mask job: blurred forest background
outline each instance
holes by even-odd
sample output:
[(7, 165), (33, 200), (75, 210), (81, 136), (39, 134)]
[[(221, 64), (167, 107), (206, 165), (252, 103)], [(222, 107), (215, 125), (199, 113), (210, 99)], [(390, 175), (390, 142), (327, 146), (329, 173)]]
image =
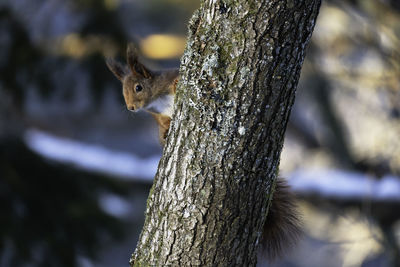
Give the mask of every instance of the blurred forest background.
[[(120, 84), (106, 68), (104, 57), (124, 58), (127, 42), (137, 42), (147, 66), (157, 69), (177, 67), (185, 46), (187, 21), (199, 4), (196, 0), (1, 0), (0, 6), (0, 266), (117, 266), (127, 266), (142, 226), (146, 199), (161, 154), (155, 122), (145, 113), (129, 113), (124, 106)], [(296, 100), (287, 132), (281, 163), (281, 175), (287, 178), (300, 199), (300, 209), (303, 215), (305, 235), (299, 246), (292, 250), (283, 261), (274, 262), (274, 266), (400, 266), (400, 3), (395, 0), (330, 0), (323, 3), (303, 69)], [(261, 256), (259, 265), (264, 267), (265, 263)]]

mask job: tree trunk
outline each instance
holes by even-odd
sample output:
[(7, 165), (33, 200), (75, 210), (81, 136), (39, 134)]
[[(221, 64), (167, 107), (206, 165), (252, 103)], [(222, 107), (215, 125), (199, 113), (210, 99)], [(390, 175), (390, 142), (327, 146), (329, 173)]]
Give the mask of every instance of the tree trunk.
[(174, 114), (165, 148), (148, 201), (145, 222), (136, 250), (131, 259), (131, 265), (153, 265), (160, 266), (169, 264), (182, 266), (199, 265), (247, 266), (256, 264), (258, 243), (266, 216), (278, 168), (285, 130), (293, 102), (306, 47), (311, 36), (320, 5), (320, 0), (272, 0), (268, 1), (246, 0), (203, 0), (200, 8), (190, 20), (188, 45), (182, 59), (181, 72), (182, 76), (178, 87)]

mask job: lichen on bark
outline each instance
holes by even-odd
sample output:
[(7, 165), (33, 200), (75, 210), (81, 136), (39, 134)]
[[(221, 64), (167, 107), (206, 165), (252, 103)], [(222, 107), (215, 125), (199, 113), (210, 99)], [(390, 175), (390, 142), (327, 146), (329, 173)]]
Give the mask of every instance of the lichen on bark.
[(238, 265), (242, 266), (255, 265), (258, 244), (278, 166), (286, 126), (295, 95), (295, 91), (306, 47), (311, 35), (319, 9), (320, 0), (287, 1), (227, 0), (211, 0), (203, 2), (190, 21), (188, 43), (181, 63), (181, 79), (178, 85), (174, 114), (166, 144), (148, 201), (145, 223), (136, 250), (131, 259), (131, 265)]

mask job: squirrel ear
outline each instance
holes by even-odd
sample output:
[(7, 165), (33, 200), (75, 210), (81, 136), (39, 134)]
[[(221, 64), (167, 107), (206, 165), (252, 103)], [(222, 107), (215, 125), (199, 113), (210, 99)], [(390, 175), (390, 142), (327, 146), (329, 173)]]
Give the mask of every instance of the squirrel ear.
[(123, 65), (111, 58), (106, 58), (106, 62), (107, 66), (112, 73), (122, 82), (126, 73), (125, 68)]
[(128, 65), (134, 75), (139, 75), (147, 79), (152, 78), (152, 74), (150, 70), (149, 70), (142, 64), (138, 61), (138, 55), (137, 50), (134, 44), (130, 43), (129, 45), (128, 43), (127, 54), (127, 59)]

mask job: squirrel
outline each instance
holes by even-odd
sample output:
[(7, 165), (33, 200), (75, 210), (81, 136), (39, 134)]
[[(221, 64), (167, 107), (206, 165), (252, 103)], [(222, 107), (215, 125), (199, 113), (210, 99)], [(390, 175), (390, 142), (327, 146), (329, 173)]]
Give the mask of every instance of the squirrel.
[[(144, 110), (150, 113), (155, 119), (159, 127), (159, 139), (161, 144), (164, 145), (171, 121), (176, 90), (176, 86), (180, 77), (178, 69), (162, 71), (154, 71), (149, 69), (139, 62), (137, 50), (133, 44), (129, 44), (127, 50), (127, 66), (124, 65), (110, 58), (106, 59), (107, 66), (122, 83), (124, 97), (127, 109), (135, 112), (140, 110)], [(264, 224), (261, 240), (262, 253), (267, 259), (272, 260), (282, 256), (284, 250), (295, 244), (299, 237), (301, 232), (299, 219), (294, 195), (290, 191), (285, 179), (279, 178), (276, 183), (273, 196), (273, 200), (270, 206), (268, 214)]]
[(127, 109), (130, 111), (136, 112), (140, 110), (144, 110), (150, 113), (155, 119), (159, 127), (159, 141), (163, 146), (165, 143), (165, 139), (167, 135), (172, 115), (177, 83), (179, 79), (179, 70), (175, 69), (163, 71), (153, 71), (147, 68), (138, 61), (138, 54), (134, 45), (129, 43), (127, 50), (127, 67), (110, 58), (106, 59), (107, 66), (122, 83), (124, 97)]

